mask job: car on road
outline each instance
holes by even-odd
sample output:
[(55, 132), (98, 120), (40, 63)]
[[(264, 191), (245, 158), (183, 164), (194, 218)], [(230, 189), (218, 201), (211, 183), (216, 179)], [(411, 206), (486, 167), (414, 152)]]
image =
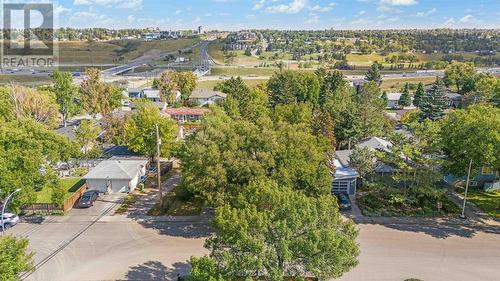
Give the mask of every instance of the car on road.
[(83, 194), (78, 202), (78, 207), (81, 208), (87, 208), (92, 207), (99, 196), (99, 192), (95, 190), (89, 190), (91, 191), (87, 191)]
[(342, 210), (352, 210), (352, 204), (349, 198), (348, 194), (344, 193), (339, 193), (335, 195), (338, 201), (339, 209)]
[[(4, 228), (7, 229), (11, 227), (16, 225), (19, 221), (19, 217), (17, 215), (10, 213), (4, 213), (3, 218)], [(1, 219), (0, 221), (0, 228), (1, 226)]]

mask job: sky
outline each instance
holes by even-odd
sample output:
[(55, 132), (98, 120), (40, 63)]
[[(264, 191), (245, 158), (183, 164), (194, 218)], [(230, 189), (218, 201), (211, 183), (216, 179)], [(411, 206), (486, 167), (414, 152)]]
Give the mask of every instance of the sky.
[[(194, 29), (200, 25), (206, 30), (275, 29), (366, 29), (453, 28), (500, 28), (500, 0), (59, 0), (55, 2), (55, 13), (59, 27), (101, 27), (119, 29), (128, 28), (158, 27), (164, 30), (171, 29)], [(25, 0), (29, 2), (44, 2), (50, 0)], [(4, 0), (4, 2), (18, 2), (23, 0)]]

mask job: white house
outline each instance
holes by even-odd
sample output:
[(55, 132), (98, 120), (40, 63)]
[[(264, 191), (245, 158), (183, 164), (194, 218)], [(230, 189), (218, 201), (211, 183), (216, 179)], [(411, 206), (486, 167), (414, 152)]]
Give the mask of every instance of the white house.
[(142, 159), (127, 160), (119, 159), (114, 160), (104, 160), (91, 170), (88, 174), (83, 177), (86, 181), (89, 190), (96, 190), (105, 193), (111, 193), (122, 192), (127, 193), (134, 190), (146, 174), (146, 167), (148, 163), (148, 160)]
[(190, 97), (190, 100), (197, 103), (198, 105), (203, 106), (215, 103), (216, 102), (227, 97), (228, 96), (224, 93), (217, 91), (208, 90), (204, 89), (198, 89), (193, 91)]
[(151, 101), (154, 102), (160, 102), (161, 98), (160, 97), (160, 91), (156, 89), (144, 89), (142, 92), (142, 97), (146, 98)]
[[(396, 109), (400, 108), (399, 101), (402, 94), (403, 93), (387, 93), (388, 101), (387, 105), (386, 106), (387, 108)], [(415, 108), (413, 105), (412, 106), (404, 107), (405, 108)], [(412, 105), (414, 100), (413, 96), (411, 97)]]

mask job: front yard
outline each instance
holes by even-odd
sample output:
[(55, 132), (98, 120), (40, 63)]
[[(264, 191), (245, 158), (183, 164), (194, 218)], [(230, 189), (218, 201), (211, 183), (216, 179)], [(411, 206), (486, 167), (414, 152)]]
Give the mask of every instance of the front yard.
[(178, 185), (171, 191), (166, 194), (163, 198), (163, 209), (157, 203), (148, 213), (148, 215), (157, 216), (167, 215), (174, 216), (193, 216), (200, 215), (202, 211), (203, 203), (201, 199), (195, 197), (186, 190), (182, 185)]
[[(64, 179), (60, 179), (60, 182), (66, 192), (64, 199), (66, 199), (70, 197), (84, 184), (84, 180), (83, 180), (79, 178), (62, 178)], [(36, 196), (37, 196), (35, 204), (36, 203), (52, 203), (51, 197), (52, 195), (52, 189), (48, 188), (44, 188), (43, 190), (36, 192)]]
[(422, 188), (416, 187), (400, 188), (388, 187), (380, 185), (374, 185), (357, 194), (357, 200), (358, 204), (364, 216), (389, 216), (393, 217), (406, 216), (435, 217), (441, 216), (456, 215), (460, 213), (460, 207), (448, 199), (443, 189), (438, 187), (432, 188)]
[(467, 197), (467, 199), (473, 203), (483, 211), (493, 218), (500, 219), (500, 191), (490, 193), (477, 190), (469, 190)]

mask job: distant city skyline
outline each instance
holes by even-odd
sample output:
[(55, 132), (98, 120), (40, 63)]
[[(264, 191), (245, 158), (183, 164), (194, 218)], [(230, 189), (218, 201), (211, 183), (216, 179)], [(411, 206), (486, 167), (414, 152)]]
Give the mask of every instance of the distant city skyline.
[[(500, 0), (494, 0), (368, 0), (336, 0), (332, 1), (318, 0), (207, 0), (203, 1), (187, 0), (62, 0), (55, 3), (55, 13), (58, 20), (58, 27), (101, 27), (114, 29), (156, 27), (163, 29), (196, 29), (201, 25), (204, 30), (277, 29), (398, 29), (461, 28), (500, 28)], [(35, 0), (34, 2), (48, 2), (44, 0)], [(24, 2), (16, 0), (3, 2)]]

